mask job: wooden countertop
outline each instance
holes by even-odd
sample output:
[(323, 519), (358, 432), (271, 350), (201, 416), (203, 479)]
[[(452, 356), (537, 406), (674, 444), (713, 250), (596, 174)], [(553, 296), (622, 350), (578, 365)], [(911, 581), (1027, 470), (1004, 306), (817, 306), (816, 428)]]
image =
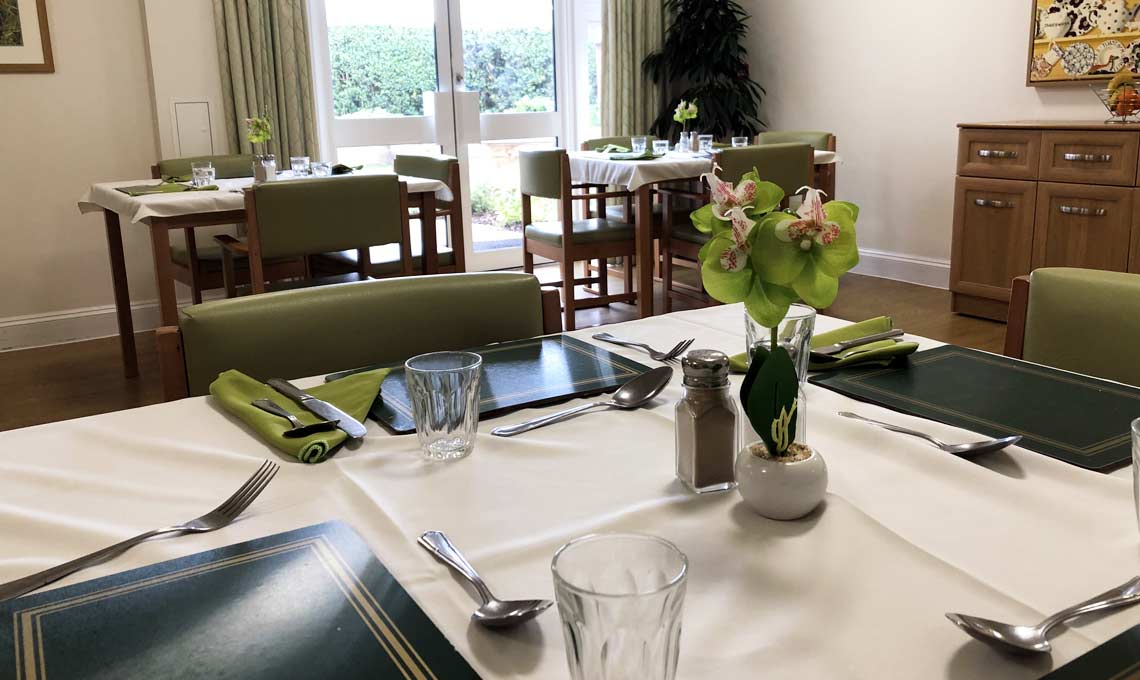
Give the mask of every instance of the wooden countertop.
[(1140, 123), (1108, 123), (1092, 120), (1077, 121), (1059, 120), (1025, 120), (1023, 121), (985, 122), (969, 123), (959, 123), (958, 128), (989, 129), (1037, 129), (1060, 130), (1100, 131), (1140, 131)]

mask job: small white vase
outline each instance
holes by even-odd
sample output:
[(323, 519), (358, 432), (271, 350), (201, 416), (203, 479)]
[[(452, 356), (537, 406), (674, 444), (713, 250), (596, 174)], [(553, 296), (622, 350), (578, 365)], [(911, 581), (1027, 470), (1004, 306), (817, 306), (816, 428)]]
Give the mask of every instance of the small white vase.
[(756, 455), (752, 451), (753, 447), (765, 448), (762, 442), (745, 445), (738, 453), (735, 464), (735, 473), (738, 491), (746, 503), (760, 515), (777, 520), (789, 520), (801, 518), (811, 512), (822, 500), (826, 492), (828, 479), (827, 468), (823, 458), (814, 448), (809, 447), (810, 453), (807, 458), (793, 462), (784, 462)]

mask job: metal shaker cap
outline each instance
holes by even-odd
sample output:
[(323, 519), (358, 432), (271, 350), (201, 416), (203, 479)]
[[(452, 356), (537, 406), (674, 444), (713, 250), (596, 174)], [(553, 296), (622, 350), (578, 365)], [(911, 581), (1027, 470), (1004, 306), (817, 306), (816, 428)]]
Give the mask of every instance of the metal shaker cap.
[(683, 372), (683, 384), (687, 386), (700, 387), (721, 387), (728, 384), (729, 362), (727, 355), (719, 350), (700, 349), (689, 351), (681, 360)]

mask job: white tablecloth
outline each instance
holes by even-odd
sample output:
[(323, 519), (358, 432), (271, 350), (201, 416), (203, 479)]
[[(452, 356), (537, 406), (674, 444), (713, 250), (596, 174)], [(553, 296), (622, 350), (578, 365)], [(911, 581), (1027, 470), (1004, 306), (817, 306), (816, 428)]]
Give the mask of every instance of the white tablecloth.
[[(711, 158), (701, 155), (670, 152), (660, 159), (636, 161), (611, 160), (608, 155), (591, 151), (569, 153), (572, 178), (574, 182), (600, 184), (623, 187), (629, 190), (634, 190), (647, 184), (694, 177), (710, 170), (712, 166)], [(835, 151), (815, 151), (815, 165), (835, 164), (839, 160)]]
[[(942, 617), (949, 610), (1028, 624), (1136, 575), (1139, 538), (1128, 477), (1093, 473), (1017, 448), (971, 461), (945, 454), (921, 442), (838, 417), (841, 408), (917, 427), (952, 441), (972, 439), (970, 433), (898, 414), (808, 386), (808, 440), (822, 451), (830, 470), (830, 486), (823, 510), (803, 521), (775, 522), (754, 515), (733, 492), (702, 497), (691, 495), (674, 479), (673, 405), (680, 394), (679, 375), (652, 408), (591, 414), (507, 440), (489, 436), (491, 427), (557, 409), (533, 409), (483, 423), (473, 456), (449, 465), (421, 461), (414, 436), (390, 437), (372, 422), (363, 445), (316, 466), (304, 466), (267, 448), (205, 397), (0, 433), (0, 581), (22, 576), (151, 528), (196, 516), (224, 498), (267, 457), (284, 464), (276, 480), (240, 521), (218, 532), (154, 541), (66, 581), (70, 583), (339, 517), (351, 524), (484, 678), (558, 678), (567, 676), (557, 611), (546, 612), (534, 625), (508, 633), (488, 632), (468, 622), (474, 604), (464, 588), (413, 540), (428, 528), (446, 530), (501, 597), (553, 597), (549, 563), (555, 548), (573, 537), (602, 530), (656, 533), (676, 543), (691, 559), (679, 678), (1034, 678), (1049, 670), (1050, 659), (1006, 656), (966, 637)], [(614, 334), (665, 346), (695, 336), (695, 347), (743, 350), (742, 308), (735, 305), (654, 317), (609, 328)], [(1081, 622), (1055, 637), (1054, 667), (1140, 622), (1140, 607)], [(606, 347), (644, 361), (636, 350)], [(821, 317), (821, 331), (841, 323)], [(588, 340), (590, 329), (572, 334)]]
[[(108, 209), (118, 214), (129, 222), (146, 222), (153, 217), (174, 217), (183, 215), (236, 210), (244, 210), (243, 188), (253, 185), (253, 178), (217, 179), (218, 191), (194, 191), (166, 194), (155, 194), (133, 197), (115, 189), (119, 187), (134, 186), (159, 182), (151, 179), (98, 183), (92, 184), (78, 201), (80, 213), (96, 212)], [(407, 183), (409, 194), (446, 190), (446, 184), (437, 180), (406, 176), (399, 177)], [(293, 178), (284, 173), (277, 181), (286, 181)]]

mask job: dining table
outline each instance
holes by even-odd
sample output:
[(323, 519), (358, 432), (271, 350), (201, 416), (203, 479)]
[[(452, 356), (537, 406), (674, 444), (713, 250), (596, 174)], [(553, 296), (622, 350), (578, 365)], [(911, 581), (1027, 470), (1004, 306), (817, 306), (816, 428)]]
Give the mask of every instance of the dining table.
[[(81, 213), (103, 212), (124, 374), (128, 377), (138, 376), (138, 365), (121, 227), (121, 221), (149, 228), (161, 325), (178, 325), (178, 307), (169, 232), (175, 229), (187, 230), (187, 248), (195, 248), (193, 230), (207, 226), (237, 224), (245, 221), (244, 190), (254, 185), (253, 177), (215, 180), (217, 190), (164, 193), (131, 196), (118, 189), (148, 184), (157, 184), (161, 180), (143, 179), (93, 183), (80, 198), (77, 205)], [(447, 186), (439, 180), (407, 176), (399, 176), (408, 186), (409, 206), (418, 208), (421, 215), (436, 212), (436, 192), (447, 192)], [(439, 270), (434, 222), (421, 220), (424, 251), (423, 260), (424, 273), (435, 273)], [(295, 179), (290, 170), (279, 174), (277, 181)], [(363, 174), (376, 171), (365, 167)]]
[[(657, 183), (696, 179), (713, 168), (713, 156), (707, 153), (670, 151), (659, 157), (634, 160), (611, 158), (611, 154), (597, 151), (585, 150), (569, 153), (571, 179), (574, 184), (614, 186), (634, 194), (633, 200), (636, 248), (635, 252), (638, 264), (654, 262), (652, 226), (652, 189)], [(651, 293), (637, 296), (639, 318), (653, 316), (653, 266), (637, 266), (636, 290)], [(815, 169), (832, 167), (842, 161), (835, 151), (814, 150)]]
[[(416, 436), (393, 436), (371, 421), (364, 441), (320, 464), (305, 465), (268, 447), (209, 397), (187, 399), (0, 433), (0, 583), (41, 570), (148, 529), (195, 516), (212, 507), (268, 457), (282, 466), (275, 480), (238, 521), (216, 532), (156, 540), (59, 582), (69, 584), (330, 520), (349, 524), (473, 668), (484, 678), (566, 678), (564, 636), (555, 608), (516, 630), (486, 630), (469, 619), (476, 605), (468, 590), (415, 541), (427, 530), (444, 530), (501, 598), (552, 598), (551, 557), (566, 541), (595, 532), (639, 532), (673, 542), (689, 559), (677, 678), (1035, 679), (1140, 623), (1140, 607), (1087, 617), (1055, 632), (1051, 655), (1006, 654), (968, 637), (943, 616), (951, 611), (1028, 624), (1136, 576), (1139, 538), (1129, 467), (1106, 474), (1085, 470), (1017, 446), (968, 460), (836, 414), (842, 410), (919, 429), (947, 442), (978, 440), (978, 434), (859, 402), (813, 384), (806, 384), (806, 440), (826, 459), (829, 481), (824, 503), (802, 520), (774, 521), (755, 514), (734, 491), (695, 496), (675, 477), (674, 406), (683, 391), (678, 371), (662, 394), (644, 409), (598, 411), (507, 439), (490, 435), (491, 428), (552, 412), (568, 404), (534, 407), (480, 422), (473, 454), (453, 463), (432, 463), (421, 456)], [(726, 305), (647, 318), (606, 327), (615, 336), (663, 347), (694, 337), (693, 347), (736, 353), (746, 349), (743, 306)], [(605, 347), (642, 363), (654, 363), (638, 349)], [(844, 321), (820, 315), (817, 332), (840, 327)], [(942, 343), (908, 335), (924, 351)], [(568, 334), (597, 345), (588, 328)], [(316, 376), (297, 382), (303, 387), (321, 383)]]

